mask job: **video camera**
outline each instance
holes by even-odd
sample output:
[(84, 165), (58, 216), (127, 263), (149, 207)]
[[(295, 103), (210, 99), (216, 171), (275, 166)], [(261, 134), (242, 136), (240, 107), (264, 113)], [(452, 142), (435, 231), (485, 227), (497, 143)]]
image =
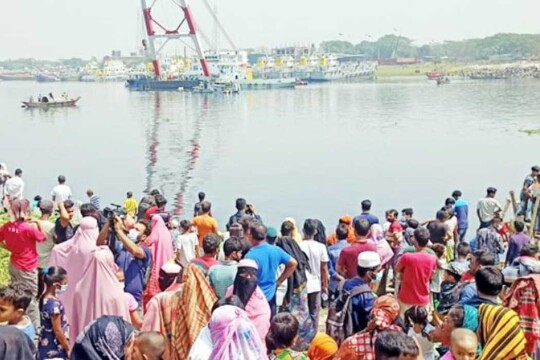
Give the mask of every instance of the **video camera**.
[(111, 203), (110, 205), (115, 208), (113, 210), (109, 207), (104, 208), (102, 212), (103, 212), (103, 214), (108, 220), (112, 220), (113, 219), (117, 216), (124, 220), (128, 213), (124, 210), (122, 206), (117, 204)]
[(109, 232), (107, 238), (107, 244), (113, 253), (116, 254), (116, 249), (117, 237), (114, 228), (114, 223), (117, 215), (122, 220), (126, 218), (127, 214), (124, 210), (122, 206), (117, 204), (111, 203), (110, 205), (115, 209), (112, 209), (109, 207), (104, 208), (102, 212), (104, 217), (107, 219), (110, 225)]

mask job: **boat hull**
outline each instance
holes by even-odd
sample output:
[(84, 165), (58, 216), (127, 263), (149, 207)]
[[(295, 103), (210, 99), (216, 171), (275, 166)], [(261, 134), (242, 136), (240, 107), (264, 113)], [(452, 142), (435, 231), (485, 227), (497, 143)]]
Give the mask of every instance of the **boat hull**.
[(425, 74), (429, 81), (430, 80), (437, 80), (445, 76), (443, 73), (435, 71), (430, 71), (432, 72), (428, 72)]
[(352, 82), (355, 81), (372, 80), (374, 77), (374, 72), (361, 73), (355, 74), (336, 74), (320, 72), (314, 72), (305, 80), (314, 83), (319, 83), (335, 81), (348, 81)]
[(77, 97), (79, 98), (62, 101), (40, 102), (36, 102), (22, 101), (23, 106), (27, 108), (44, 108), (42, 109), (48, 108), (69, 107), (74, 107), (80, 99), (80, 97)]
[(35, 77), (36, 81), (39, 82), (57, 82), (62, 80), (58, 77), (59, 76), (49, 74), (37, 74)]
[(198, 80), (156, 80), (144, 78), (140, 78), (138, 79), (129, 79), (126, 81), (126, 85), (130, 90), (137, 91), (177, 91), (180, 89), (184, 89), (189, 90), (199, 85), (200, 81)]
[(295, 88), (296, 84), (296, 79), (254, 79), (252, 80), (242, 80), (238, 81), (241, 90), (263, 90), (276, 89)]
[(18, 75), (17, 75), (4, 74), (0, 75), (0, 80), (9, 81), (24, 81), (35, 80), (35, 78), (33, 75), (29, 74), (25, 75), (26, 74)]

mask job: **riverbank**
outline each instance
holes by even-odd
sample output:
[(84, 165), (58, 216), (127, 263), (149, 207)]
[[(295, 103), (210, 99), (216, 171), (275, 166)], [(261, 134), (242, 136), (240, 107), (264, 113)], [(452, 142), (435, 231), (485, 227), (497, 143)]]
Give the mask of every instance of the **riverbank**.
[(425, 63), (406, 65), (379, 65), (376, 72), (377, 78), (402, 77), (425, 77), (426, 72), (437, 71), (450, 76), (489, 72), (500, 73), (504, 73), (519, 76), (532, 76), (539, 73), (540, 63), (532, 62), (496, 63), (464, 63), (446, 62), (444, 63)]
[(425, 63), (419, 63), (421, 64), (407, 65), (379, 65), (376, 72), (377, 78), (402, 77), (412, 77), (416, 76), (425, 78), (426, 73), (434, 70), (446, 73), (452, 71), (452, 72), (462, 68), (455, 64), (447, 63), (443, 64)]

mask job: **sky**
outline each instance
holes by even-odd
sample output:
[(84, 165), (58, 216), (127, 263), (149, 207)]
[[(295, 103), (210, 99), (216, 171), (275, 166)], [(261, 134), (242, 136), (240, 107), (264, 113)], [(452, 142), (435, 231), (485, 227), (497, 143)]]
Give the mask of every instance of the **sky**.
[[(327, 1), (311, 0), (208, 0), (211, 5), (216, 7), (219, 19), (238, 48), (252, 48), (294, 45), (318, 44), (322, 41), (340, 39), (357, 43), (363, 40), (373, 40), (387, 33), (399, 34), (411, 38), (418, 44), (483, 37), (502, 32), (525, 33), (540, 33), (540, 24), (538, 17), (540, 6), (539, 0), (338, 0)], [(137, 50), (143, 35), (139, 0), (25, 0), (10, 2), (0, 18), (1, 34), (0, 59), (12, 59), (26, 57), (52, 59), (76, 57), (89, 58), (93, 56), (101, 57), (116, 49), (126, 53)], [(197, 23), (209, 39), (214, 39), (214, 24), (202, 0), (190, 1)], [(175, 9), (170, 0), (156, 0), (154, 16), (166, 24), (171, 24), (176, 17)], [(221, 47), (226, 47), (225, 39), (221, 34), (218, 38)], [(184, 48), (181, 44), (169, 44), (167, 48)]]

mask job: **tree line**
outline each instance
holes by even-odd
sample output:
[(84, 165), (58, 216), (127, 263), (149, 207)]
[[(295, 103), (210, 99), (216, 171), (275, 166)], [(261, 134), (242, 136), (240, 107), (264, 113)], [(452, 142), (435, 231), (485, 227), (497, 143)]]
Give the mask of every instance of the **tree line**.
[(524, 59), (540, 57), (540, 34), (520, 34), (502, 33), (480, 39), (469, 39), (461, 41), (446, 41), (442, 43), (415, 45), (412, 39), (392, 34), (385, 35), (375, 41), (363, 41), (357, 44), (346, 41), (339, 40), (325, 41), (321, 43), (320, 48), (325, 52), (331, 53), (364, 55), (369, 59), (388, 59), (398, 57), (412, 57), (440, 59), (445, 58), (468, 61), (481, 60), (487, 60), (497, 57), (503, 57), (515, 59)]

